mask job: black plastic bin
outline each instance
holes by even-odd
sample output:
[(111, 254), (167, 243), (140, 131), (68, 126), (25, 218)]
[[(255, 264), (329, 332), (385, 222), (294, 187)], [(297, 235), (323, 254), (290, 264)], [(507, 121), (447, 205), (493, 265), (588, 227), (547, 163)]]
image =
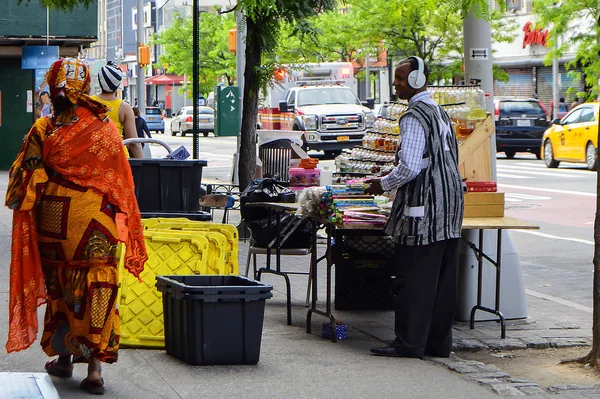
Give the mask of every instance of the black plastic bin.
[(130, 158), (129, 161), (132, 171), (135, 187), (135, 193), (138, 203), (141, 212), (174, 212), (187, 213), (199, 211), (199, 202), (201, 191), (202, 168), (208, 165), (206, 160), (180, 160), (158, 159), (136, 159)]
[(210, 365), (255, 364), (259, 362), (265, 301), (272, 297), (272, 286), (238, 276), (157, 276), (156, 288), (162, 292), (166, 352), (192, 365)]

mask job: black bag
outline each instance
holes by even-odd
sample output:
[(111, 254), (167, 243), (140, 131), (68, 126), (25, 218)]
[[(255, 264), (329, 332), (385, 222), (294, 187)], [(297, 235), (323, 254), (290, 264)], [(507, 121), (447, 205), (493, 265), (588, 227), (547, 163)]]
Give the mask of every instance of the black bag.
[[(261, 247), (265, 247), (276, 237), (277, 229), (277, 222), (275, 216), (273, 220), (265, 219), (256, 220), (246, 222), (252, 234), (251, 245)], [(307, 220), (302, 220), (287, 240), (282, 244), (281, 248), (307, 248), (311, 246), (312, 230), (312, 224)], [(281, 216), (280, 223), (281, 239), (285, 234), (285, 228), (292, 220), (297, 219), (292, 215), (288, 214)], [(267, 227), (269, 230), (270, 235), (267, 235)], [(298, 219), (293, 222), (298, 224)]]
[(288, 182), (283, 182), (270, 178), (257, 179), (252, 182), (240, 196), (240, 205), (242, 218), (247, 221), (254, 221), (268, 218), (268, 210), (261, 207), (250, 207), (244, 206), (248, 203), (259, 202), (295, 202), (295, 194), (288, 186)]

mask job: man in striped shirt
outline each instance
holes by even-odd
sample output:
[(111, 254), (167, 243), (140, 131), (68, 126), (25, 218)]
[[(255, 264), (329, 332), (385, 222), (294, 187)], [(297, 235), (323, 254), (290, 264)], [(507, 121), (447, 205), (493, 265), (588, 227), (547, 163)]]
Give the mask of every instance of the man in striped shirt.
[(370, 349), (375, 355), (420, 358), (424, 356), (449, 357), (452, 345), (452, 327), (456, 305), (456, 294), (458, 259), (458, 244), (461, 231), (464, 203), (461, 178), (458, 168), (458, 147), (449, 116), (431, 97), (427, 90), (427, 68), (419, 57), (409, 57), (397, 65), (394, 84), (399, 99), (409, 100), (409, 107), (400, 120), (401, 141), (396, 156), (396, 166), (391, 173), (381, 179), (370, 179), (368, 192), (377, 195), (389, 190), (396, 193), (391, 214), (384, 231), (396, 240), (396, 287), (395, 340), (390, 346)]

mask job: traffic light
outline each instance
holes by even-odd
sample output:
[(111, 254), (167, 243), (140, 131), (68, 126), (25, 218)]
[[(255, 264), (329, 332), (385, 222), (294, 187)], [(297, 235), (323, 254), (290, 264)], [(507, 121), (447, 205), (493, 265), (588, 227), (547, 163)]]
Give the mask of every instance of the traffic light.
[(230, 29), (228, 32), (228, 48), (230, 52), (236, 53), (237, 47), (237, 30), (235, 29)]
[(150, 65), (150, 47), (144, 44), (141, 44), (138, 49), (138, 62), (140, 66), (144, 67), (148, 65)]

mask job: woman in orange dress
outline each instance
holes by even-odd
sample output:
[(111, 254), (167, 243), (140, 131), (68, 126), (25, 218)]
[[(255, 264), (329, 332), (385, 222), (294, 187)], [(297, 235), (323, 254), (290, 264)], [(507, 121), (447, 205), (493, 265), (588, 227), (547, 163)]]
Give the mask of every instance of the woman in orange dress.
[(38, 119), (25, 138), (24, 143), (11, 169), (6, 204), (13, 212), (12, 247), (11, 251), (9, 333), (6, 349), (10, 352), (26, 349), (35, 341), (38, 329), (36, 312), (39, 305), (47, 303), (41, 344), (47, 356), (59, 356), (45, 365), (47, 373), (60, 377), (72, 377), (74, 359), (88, 363), (88, 374), (81, 384), (81, 388), (91, 393), (104, 393), (104, 382), (101, 375), (101, 362), (112, 363), (116, 361), (119, 342), (119, 314), (116, 306), (118, 281), (116, 249), (119, 242), (126, 243), (125, 269), (138, 277), (147, 259), (139, 210), (135, 196), (131, 171), (122, 146), (122, 139), (115, 126), (106, 115), (108, 108), (88, 97), (90, 77), (87, 67), (79, 60), (66, 58), (55, 62), (46, 75), (55, 115)]

